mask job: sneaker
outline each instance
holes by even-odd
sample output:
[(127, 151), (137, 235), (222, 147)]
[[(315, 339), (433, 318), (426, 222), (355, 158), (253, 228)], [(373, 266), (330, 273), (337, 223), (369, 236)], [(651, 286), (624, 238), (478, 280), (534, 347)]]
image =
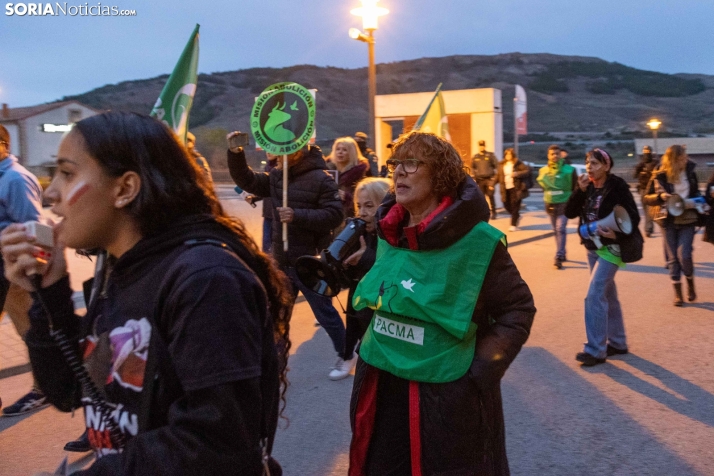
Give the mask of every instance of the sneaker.
[(330, 380), (334, 381), (346, 378), (354, 367), (357, 360), (357, 356), (355, 356), (349, 360), (343, 360), (342, 358), (338, 358), (334, 368), (333, 368), (328, 376)]
[(628, 349), (619, 349), (612, 346), (608, 344), (607, 347), (606, 352), (607, 356), (621, 355), (628, 354)]
[(607, 362), (605, 358), (597, 358), (586, 352), (581, 352), (576, 355), (576, 360), (581, 362), (582, 366), (588, 367)]
[(64, 451), (71, 452), (88, 452), (92, 450), (88, 437), (88, 433), (85, 429), (85, 431), (80, 437), (75, 440), (68, 442), (64, 447)]
[(7, 407), (2, 410), (3, 416), (17, 416), (49, 406), (46, 398), (42, 393), (37, 390), (33, 390), (27, 394), (12, 405)]
[(562, 269), (563, 267), (562, 263), (563, 261), (562, 259), (558, 258), (556, 258), (554, 263), (554, 267), (557, 269)]

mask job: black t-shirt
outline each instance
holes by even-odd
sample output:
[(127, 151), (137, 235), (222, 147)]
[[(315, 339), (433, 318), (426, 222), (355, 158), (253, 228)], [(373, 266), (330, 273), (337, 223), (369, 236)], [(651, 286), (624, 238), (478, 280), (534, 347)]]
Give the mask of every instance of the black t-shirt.
[(604, 188), (594, 188), (594, 192), (589, 196), (587, 201), (586, 206), (585, 214), (587, 223), (588, 222), (598, 221), (598, 212), (602, 201)]
[[(85, 338), (85, 360), (96, 381), (103, 381), (108, 400), (117, 413), (115, 419), (123, 433), (130, 438), (137, 434), (149, 345), (162, 345), (168, 353), (172, 375), (161, 375), (163, 379), (177, 378), (182, 391), (190, 392), (260, 376), (262, 356), (266, 346), (273, 350), (272, 334), (263, 330), (267, 312), (265, 293), (256, 276), (228, 250), (217, 246), (204, 245), (193, 247), (184, 247), (169, 254), (159, 262), (153, 262), (146, 273), (131, 268), (117, 276), (110, 275), (105, 298), (99, 299), (91, 311), (93, 320), (93, 332)], [(85, 417), (90, 439), (100, 455), (115, 453), (100, 415), (88, 399), (84, 397)], [(151, 335), (157, 331), (160, 337), (152, 342)]]

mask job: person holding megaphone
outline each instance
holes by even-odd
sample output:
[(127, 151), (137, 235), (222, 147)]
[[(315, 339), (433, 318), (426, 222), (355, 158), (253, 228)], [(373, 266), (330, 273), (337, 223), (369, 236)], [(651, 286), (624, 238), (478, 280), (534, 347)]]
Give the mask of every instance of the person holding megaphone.
[(585, 322), (587, 341), (583, 352), (576, 354), (576, 359), (584, 366), (591, 366), (606, 362), (606, 356), (628, 353), (622, 310), (618, 297), (614, 279), (617, 271), (627, 263), (641, 259), (643, 239), (638, 227), (640, 217), (633, 197), (625, 180), (611, 173), (614, 161), (606, 151), (596, 148), (586, 154), (586, 173), (579, 176), (576, 190), (566, 204), (565, 215), (569, 218), (580, 218), (579, 232), (582, 244), (586, 247), (590, 274), (589, 288), (585, 300)]
[(655, 208), (659, 213), (656, 219), (663, 227), (666, 243), (669, 269), (675, 292), (674, 305), (678, 307), (683, 305), (681, 278), (682, 273), (686, 277), (688, 290), (688, 300), (693, 301), (697, 298), (694, 285), (692, 249), (695, 230), (699, 217), (696, 207), (697, 203), (690, 199), (701, 198), (701, 194), (698, 188), (698, 181), (695, 171), (696, 164), (689, 159), (684, 146), (675, 144), (667, 148), (662, 158), (660, 167), (650, 182), (645, 200), (646, 204)]

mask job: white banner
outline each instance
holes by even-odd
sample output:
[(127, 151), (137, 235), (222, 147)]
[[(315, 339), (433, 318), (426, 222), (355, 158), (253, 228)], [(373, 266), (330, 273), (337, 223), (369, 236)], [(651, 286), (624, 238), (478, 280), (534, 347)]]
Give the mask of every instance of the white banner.
[(516, 133), (519, 135), (523, 135), (527, 134), (527, 102), (526, 93), (523, 87), (516, 85), (515, 88), (514, 109), (516, 128)]

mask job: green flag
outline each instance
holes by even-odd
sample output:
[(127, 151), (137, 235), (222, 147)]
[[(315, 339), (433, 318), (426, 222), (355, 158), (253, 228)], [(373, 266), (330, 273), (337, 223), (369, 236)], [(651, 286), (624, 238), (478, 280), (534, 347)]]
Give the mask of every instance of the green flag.
[(448, 122), (443, 97), (441, 93), (441, 89), (442, 83), (440, 83), (437, 88), (435, 93), (427, 108), (423, 114), (415, 124), (413, 130), (424, 132), (431, 132), (449, 141), (451, 140), (449, 132)]
[(199, 24), (197, 24), (186, 46), (183, 51), (175, 68), (166, 83), (150, 115), (159, 119), (171, 128), (185, 144), (188, 128), (188, 119), (197, 85), (197, 71), (199, 48)]

